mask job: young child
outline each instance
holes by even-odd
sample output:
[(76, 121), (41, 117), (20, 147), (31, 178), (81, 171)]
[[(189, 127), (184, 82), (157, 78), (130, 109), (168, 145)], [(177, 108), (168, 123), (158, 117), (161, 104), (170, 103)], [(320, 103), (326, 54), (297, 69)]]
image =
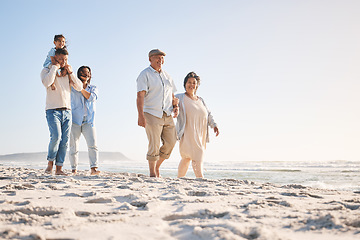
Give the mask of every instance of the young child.
[[(55, 35), (54, 38), (54, 43), (55, 47), (50, 49), (50, 50), (45, 61), (43, 65), (44, 68), (50, 68), (55, 54), (56, 49), (63, 48), (67, 49), (66, 48), (66, 41), (65, 37), (61, 34), (59, 35)], [(60, 75), (58, 72), (58, 76), (65, 76), (67, 73), (67, 71), (62, 69)], [(53, 90), (55, 90), (55, 86), (53, 83), (51, 86), (52, 91)]]

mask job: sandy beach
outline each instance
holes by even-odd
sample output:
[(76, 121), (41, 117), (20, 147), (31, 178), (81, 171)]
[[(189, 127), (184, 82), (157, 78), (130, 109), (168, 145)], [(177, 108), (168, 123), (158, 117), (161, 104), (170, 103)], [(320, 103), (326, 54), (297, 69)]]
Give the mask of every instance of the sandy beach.
[(184, 239), (327, 239), (360, 239), (360, 192), (317, 189), (296, 185), (260, 184), (244, 180), (227, 179), (209, 180), (162, 178), (155, 179), (139, 174), (103, 172), (100, 176), (89, 176), (89, 171), (81, 171), (75, 176), (57, 176), (44, 174), (43, 170), (20, 168), (0, 167), (0, 239)]

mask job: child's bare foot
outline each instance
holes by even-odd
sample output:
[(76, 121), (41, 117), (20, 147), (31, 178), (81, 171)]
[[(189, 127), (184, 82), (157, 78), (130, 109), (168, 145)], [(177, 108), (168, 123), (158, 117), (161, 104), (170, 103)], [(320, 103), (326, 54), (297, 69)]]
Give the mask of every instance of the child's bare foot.
[(61, 70), (59, 68), (56, 73), (57, 78), (58, 77), (61, 77)]
[(100, 171), (99, 170), (98, 172), (97, 167), (94, 167), (92, 168), (91, 169), (91, 175), (98, 175), (102, 172)]

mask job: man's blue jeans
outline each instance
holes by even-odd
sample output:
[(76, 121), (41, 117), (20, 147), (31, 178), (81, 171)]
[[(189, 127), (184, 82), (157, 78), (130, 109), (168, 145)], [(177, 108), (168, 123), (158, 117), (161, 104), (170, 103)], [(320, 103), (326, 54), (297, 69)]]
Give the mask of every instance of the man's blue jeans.
[(50, 161), (55, 161), (55, 166), (63, 166), (67, 150), (72, 122), (71, 110), (62, 110), (50, 109), (46, 111), (46, 116), (50, 133), (50, 141), (48, 149), (48, 153), (47, 160)]

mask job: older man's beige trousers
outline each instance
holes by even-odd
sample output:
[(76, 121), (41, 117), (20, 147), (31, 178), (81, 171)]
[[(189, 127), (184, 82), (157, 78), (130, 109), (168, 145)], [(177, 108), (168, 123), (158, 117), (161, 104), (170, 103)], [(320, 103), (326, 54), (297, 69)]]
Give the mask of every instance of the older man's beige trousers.
[[(175, 145), (176, 141), (176, 131), (174, 122), (172, 116), (167, 116), (164, 112), (162, 118), (158, 118), (150, 114), (145, 112), (146, 125), (145, 128), (149, 143), (148, 147), (147, 160), (151, 161), (155, 161), (159, 160), (159, 157), (166, 159), (168, 159)], [(162, 146), (159, 145), (162, 143)]]

